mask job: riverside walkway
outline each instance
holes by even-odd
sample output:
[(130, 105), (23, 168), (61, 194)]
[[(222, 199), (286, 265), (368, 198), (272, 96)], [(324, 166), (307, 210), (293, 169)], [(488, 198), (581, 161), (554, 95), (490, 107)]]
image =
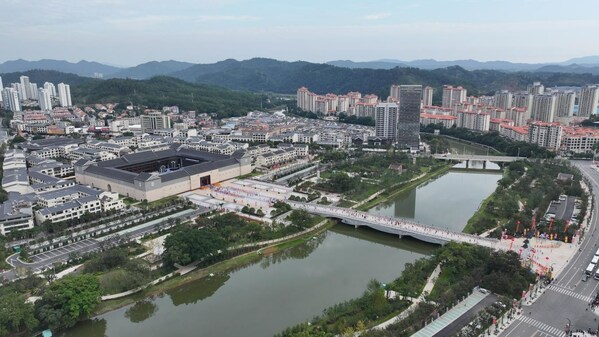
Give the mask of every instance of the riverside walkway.
[(398, 235), (399, 237), (408, 236), (425, 242), (442, 245), (451, 241), (475, 244), (494, 249), (500, 249), (499, 244), (499, 240), (489, 238), (485, 238), (465, 233), (449, 231), (432, 226), (425, 225), (411, 220), (386, 217), (352, 209), (298, 202), (288, 202), (292, 208), (305, 210), (310, 213), (319, 215), (330, 218), (335, 218), (340, 220), (344, 223), (358, 227), (361, 226), (366, 226), (382, 232)]

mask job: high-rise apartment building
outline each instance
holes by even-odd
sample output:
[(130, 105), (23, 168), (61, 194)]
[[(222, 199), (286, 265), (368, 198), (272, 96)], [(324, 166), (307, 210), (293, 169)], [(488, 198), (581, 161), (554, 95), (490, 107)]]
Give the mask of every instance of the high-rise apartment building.
[(58, 83), (58, 92), (60, 104), (63, 107), (68, 107), (72, 106), (71, 96), (70, 89), (70, 85), (62, 83)]
[(28, 76), (20, 76), (20, 81), (21, 91), (22, 89), (21, 96), (20, 94), (22, 100), (26, 100), (31, 98), (33, 96), (31, 92), (31, 88), (29, 78)]
[(144, 115), (140, 116), (142, 132), (146, 132), (149, 130), (167, 128), (171, 128), (170, 118), (169, 116), (163, 115), (160, 113), (152, 113), (154, 114)]
[(29, 99), (34, 100), (38, 100), (38, 88), (37, 83), (30, 83), (30, 88), (28, 96), (29, 96)]
[(56, 88), (54, 84), (50, 82), (45, 82), (43, 86), (44, 88), (44, 89), (48, 90), (52, 98), (59, 96), (57, 94)]
[(6, 88), (2, 90), (3, 104), (5, 109), (9, 110), (14, 112), (21, 111), (20, 101), (18, 91), (13, 88)]
[(578, 111), (577, 115), (580, 116), (588, 117), (597, 112), (598, 103), (599, 99), (599, 85), (589, 85), (582, 88), (580, 93)]
[(401, 85), (392, 85), (390, 89), (390, 97), (395, 100), (397, 101), (399, 100), (400, 86)]
[(556, 96), (549, 94), (538, 94), (533, 96), (532, 112), (531, 112), (533, 120), (546, 122), (548, 123), (552, 123), (554, 119), (555, 115), (556, 100)]
[(528, 93), (534, 95), (544, 94), (545, 89), (543, 85), (539, 82), (533, 82), (533, 84), (529, 85), (528, 84), (527, 91)]
[(473, 130), (485, 132), (489, 131), (490, 127), (490, 113), (471, 111), (457, 111), (456, 126)]
[(529, 126), (529, 135), (528, 140), (529, 142), (555, 151), (559, 149), (561, 145), (562, 133), (562, 128), (559, 123), (532, 122)]
[(396, 140), (398, 117), (399, 106), (395, 103), (378, 103), (375, 108), (375, 135), (378, 137), (388, 139), (392, 141)]
[(12, 83), (11, 85), (14, 90), (17, 91), (19, 99), (22, 101), (23, 101), (27, 99), (27, 94), (24, 87), (20, 84), (22, 83)]
[(453, 108), (458, 104), (466, 101), (467, 94), (467, 90), (461, 86), (457, 87), (449, 86), (451, 85), (447, 85), (443, 87), (442, 103), (442, 107), (449, 108)]
[(522, 92), (518, 93), (515, 93), (513, 96), (512, 106), (516, 108), (525, 109), (526, 109), (526, 114), (525, 118), (526, 120), (530, 119), (531, 115), (532, 107), (533, 95), (528, 93), (529, 92)]
[(407, 147), (413, 150), (418, 150), (420, 141), (420, 112), (422, 93), (422, 85), (401, 85), (399, 89), (399, 106), (397, 132), (397, 142), (400, 147)]
[(422, 103), (423, 106), (432, 106), (433, 104), (433, 98), (434, 90), (432, 87), (428, 86), (427, 86), (423, 88)]
[(497, 92), (494, 97), (494, 106), (502, 109), (507, 110), (511, 108), (512, 106), (513, 101), (513, 97), (512, 93), (506, 90), (502, 90), (504, 91)]
[(558, 117), (569, 117), (573, 116), (574, 107), (576, 95), (574, 91), (559, 91), (552, 94), (556, 97), (556, 101), (555, 116)]
[(38, 93), (38, 100), (40, 108), (40, 110), (44, 111), (48, 111), (52, 110), (52, 99), (50, 93), (51, 92), (47, 89), (39, 88)]

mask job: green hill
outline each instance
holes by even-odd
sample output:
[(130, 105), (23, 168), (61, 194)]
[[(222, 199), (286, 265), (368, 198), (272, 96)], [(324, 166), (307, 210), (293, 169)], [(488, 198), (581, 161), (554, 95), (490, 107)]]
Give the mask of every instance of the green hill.
[(242, 115), (254, 109), (260, 108), (262, 96), (256, 94), (233, 91), (224, 88), (208, 85), (201, 85), (191, 84), (178, 79), (162, 76), (146, 80), (114, 79), (84, 83), (71, 89), (72, 97), (76, 103), (85, 104), (100, 102), (110, 102), (139, 105), (158, 109), (163, 107), (176, 105), (185, 110), (195, 110), (199, 113), (217, 113), (219, 118)]
[(55, 84), (63, 82), (72, 86), (90, 82), (98, 82), (100, 80), (79, 76), (75, 74), (62, 72), (51, 70), (43, 70), (38, 69), (34, 70), (30, 70), (21, 72), (1, 73), (2, 80), (5, 87), (9, 87), (11, 83), (16, 83), (20, 81), (19, 76), (24, 75), (30, 77), (30, 82), (38, 84), (38, 87), (42, 87), (45, 82), (51, 82)]
[(581, 85), (592, 83), (599, 83), (599, 77), (588, 74), (556, 73), (550, 72), (508, 72), (493, 70), (479, 70), (469, 71), (457, 66), (431, 70), (403, 67), (388, 69), (345, 68), (326, 64), (319, 64), (300, 61), (289, 62), (258, 58), (243, 61), (227, 60), (211, 64), (199, 64), (170, 75), (190, 82), (217, 85), (236, 90), (263, 92), (294, 93), (298, 87), (305, 86), (316, 93), (345, 93), (349, 91), (360, 91), (364, 93), (374, 93), (386, 98), (391, 84), (420, 84), (433, 86), (439, 90), (444, 84), (463, 85), (473, 94), (484, 94), (503, 89), (516, 90), (526, 89), (526, 85), (534, 81), (542, 81), (546, 86)]

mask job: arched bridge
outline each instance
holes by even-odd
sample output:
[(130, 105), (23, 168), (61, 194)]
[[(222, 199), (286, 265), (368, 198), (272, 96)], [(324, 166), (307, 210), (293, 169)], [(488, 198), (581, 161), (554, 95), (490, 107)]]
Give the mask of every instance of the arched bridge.
[(409, 236), (424, 242), (443, 245), (451, 241), (461, 242), (475, 244), (494, 249), (498, 249), (499, 240), (488, 238), (484, 238), (469, 234), (444, 230), (436, 227), (424, 225), (410, 220), (385, 217), (351, 209), (297, 202), (287, 202), (295, 209), (301, 209), (313, 214), (319, 215), (330, 218), (336, 218), (347, 224), (356, 226), (366, 226), (379, 231), (396, 235), (400, 237)]

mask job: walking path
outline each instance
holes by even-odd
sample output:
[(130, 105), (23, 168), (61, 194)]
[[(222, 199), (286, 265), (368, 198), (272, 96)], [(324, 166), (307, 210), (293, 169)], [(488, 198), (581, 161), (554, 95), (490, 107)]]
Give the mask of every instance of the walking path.
[(406, 310), (403, 311), (398, 315), (372, 328), (372, 329), (379, 330), (387, 328), (388, 326), (398, 322), (404, 319), (413, 312), (420, 303), (426, 301), (425, 297), (428, 296), (434, 287), (434, 285), (441, 271), (441, 265), (439, 264), (434, 270), (429, 277), (421, 293)]

